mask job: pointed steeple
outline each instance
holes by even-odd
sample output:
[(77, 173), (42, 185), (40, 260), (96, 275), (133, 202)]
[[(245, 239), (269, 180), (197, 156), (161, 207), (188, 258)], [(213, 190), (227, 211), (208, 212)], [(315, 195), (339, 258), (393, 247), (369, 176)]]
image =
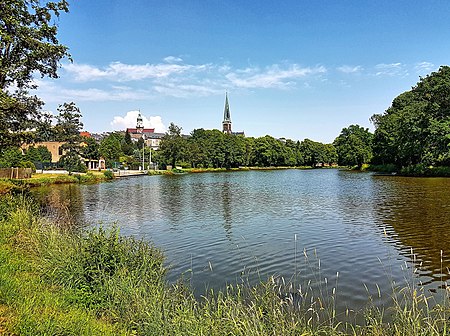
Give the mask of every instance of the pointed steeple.
[(231, 123), (231, 117), (230, 112), (228, 99), (227, 92), (226, 93), (225, 105), (224, 112), (224, 121), (230, 121)]
[(225, 105), (224, 112), (224, 118), (222, 123), (223, 127), (223, 132), (228, 134), (232, 133), (231, 128), (231, 116), (228, 99), (227, 92), (226, 93)]

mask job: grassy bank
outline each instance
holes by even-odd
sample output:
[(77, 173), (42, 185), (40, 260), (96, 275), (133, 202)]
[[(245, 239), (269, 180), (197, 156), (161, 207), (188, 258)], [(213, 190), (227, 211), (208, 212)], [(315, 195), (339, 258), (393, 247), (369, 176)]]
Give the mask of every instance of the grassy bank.
[(316, 296), (307, 287), (296, 291), (281, 279), (272, 278), (255, 286), (243, 285), (231, 285), (222, 291), (215, 293), (209, 292), (199, 300), (195, 298), (190, 288), (181, 281), (174, 285), (168, 284), (165, 278), (164, 257), (160, 250), (148, 243), (131, 238), (121, 237), (117, 230), (90, 229), (81, 232), (63, 223), (51, 223), (39, 216), (37, 208), (27, 198), (7, 196), (0, 197), (0, 334), (29, 335), (341, 335), (345, 334), (364, 335), (444, 335), (447, 331), (448, 316), (450, 312), (445, 303), (432, 309), (423, 304), (425, 296), (412, 287), (408, 287), (396, 293), (392, 308), (393, 322), (387, 324), (383, 319), (384, 312), (374, 308), (366, 310), (366, 324), (357, 326), (338, 322), (334, 308), (334, 289), (329, 292), (329, 297)]
[(384, 165), (367, 165), (364, 170), (388, 174), (393, 174), (402, 176), (421, 177), (450, 177), (450, 167), (442, 166), (426, 166), (422, 164), (412, 165), (400, 168), (399, 168), (392, 164), (388, 164)]
[[(249, 167), (227, 168), (183, 168), (182, 171), (188, 173), (195, 173), (216, 172), (221, 172), (240, 171), (261, 170), (276, 170), (297, 169), (313, 169), (313, 168), (309, 166), (289, 167), (276, 167), (272, 166), (274, 167)], [(166, 171), (169, 172), (171, 171)]]
[(8, 193), (12, 191), (18, 191), (32, 187), (43, 186), (53, 184), (82, 183), (95, 183), (113, 179), (113, 175), (112, 172), (104, 171), (106, 172), (90, 172), (83, 174), (74, 174), (70, 175), (66, 174), (33, 174), (32, 178), (24, 179), (0, 179), (0, 195)]

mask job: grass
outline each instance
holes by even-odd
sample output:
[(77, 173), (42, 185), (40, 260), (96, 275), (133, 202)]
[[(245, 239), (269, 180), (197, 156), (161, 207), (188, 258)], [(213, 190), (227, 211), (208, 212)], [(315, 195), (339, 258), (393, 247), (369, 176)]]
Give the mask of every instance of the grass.
[(450, 167), (446, 166), (426, 166), (422, 164), (411, 165), (405, 167), (399, 168), (393, 164), (387, 164), (383, 165), (366, 165), (363, 170), (365, 170), (383, 173), (390, 174), (397, 174), (402, 176), (421, 177), (450, 177)]
[[(216, 292), (210, 291), (200, 298), (195, 298), (189, 286), (181, 280), (175, 284), (168, 284), (165, 277), (164, 255), (150, 243), (120, 235), (116, 228), (106, 230), (102, 228), (79, 230), (74, 228), (71, 223), (52, 223), (41, 217), (34, 203), (25, 197), (8, 195), (0, 197), (0, 334), (23, 335), (345, 335), (444, 335), (448, 333), (449, 310), (446, 300), (433, 304), (422, 289), (411, 280), (404, 289), (393, 288), (393, 306), (387, 311), (368, 305), (364, 324), (359, 325), (340, 322), (335, 311), (337, 283), (320, 282), (324, 287), (313, 287), (309, 284), (297, 286), (295, 281), (286, 281), (282, 278), (272, 277), (255, 285), (243, 284), (227, 286), (224, 290)], [(320, 264), (310, 268), (320, 279)], [(392, 316), (390, 322), (384, 317), (388, 314)]]
[(18, 191), (33, 187), (43, 186), (53, 184), (82, 183), (94, 183), (114, 179), (112, 172), (108, 171), (102, 172), (90, 172), (83, 174), (75, 174), (71, 175), (61, 174), (34, 174), (30, 179), (0, 179), (0, 195), (4, 195), (9, 193), (12, 191)]

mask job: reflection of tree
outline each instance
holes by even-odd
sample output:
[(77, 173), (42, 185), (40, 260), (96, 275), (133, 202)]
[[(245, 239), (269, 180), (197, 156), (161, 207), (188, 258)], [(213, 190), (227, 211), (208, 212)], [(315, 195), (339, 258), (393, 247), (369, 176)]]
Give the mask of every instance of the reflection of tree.
[(183, 185), (184, 176), (164, 176), (161, 180), (161, 203), (163, 210), (164, 214), (166, 214), (172, 226), (172, 228), (176, 228), (176, 224), (178, 224), (183, 220), (182, 211), (182, 206), (184, 198), (182, 183)]
[(225, 230), (226, 237), (231, 241), (232, 230), (232, 192), (230, 187), (230, 183), (229, 181), (225, 181), (223, 182), (221, 195), (223, 208), (223, 215), (224, 219), (223, 226)]
[(37, 188), (31, 192), (32, 194), (39, 203), (44, 214), (49, 217), (56, 220), (59, 225), (78, 226), (83, 225), (82, 221), (84, 209), (83, 208), (83, 195), (80, 189), (80, 186), (75, 184), (63, 184), (59, 185), (52, 185), (47, 187)]
[[(380, 194), (375, 196), (374, 207), (379, 220), (385, 227), (387, 235), (397, 243), (402, 254), (410, 257), (411, 247), (419, 262), (422, 262), (421, 273), (430, 276), (437, 280), (446, 280), (450, 278), (447, 271), (450, 267), (450, 179), (388, 177), (376, 176), (377, 189)], [(443, 253), (443, 259), (441, 265), (441, 249)]]

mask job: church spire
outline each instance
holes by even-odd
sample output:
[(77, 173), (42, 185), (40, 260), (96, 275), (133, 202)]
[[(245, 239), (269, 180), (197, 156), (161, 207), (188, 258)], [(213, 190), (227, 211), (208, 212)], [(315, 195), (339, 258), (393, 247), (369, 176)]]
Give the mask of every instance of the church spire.
[(231, 128), (231, 116), (230, 112), (228, 99), (227, 92), (226, 93), (225, 105), (224, 112), (224, 118), (222, 123), (223, 127), (223, 132), (228, 134), (232, 133)]

